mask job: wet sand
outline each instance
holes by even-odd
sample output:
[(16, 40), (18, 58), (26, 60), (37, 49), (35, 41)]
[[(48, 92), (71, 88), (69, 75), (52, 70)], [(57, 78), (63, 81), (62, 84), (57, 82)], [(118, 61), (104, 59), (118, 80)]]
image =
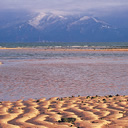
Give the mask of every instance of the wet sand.
[(97, 96), (89, 97), (91, 96), (84, 97), (80, 97), (82, 96), (76, 97), (72, 96), (72, 97), (59, 98), (55, 97), (48, 100), (44, 98), (36, 100), (34, 99), (30, 99), (25, 101), (21, 100), (15, 101), (16, 102), (4, 101), (0, 102), (0, 127), (3, 128), (67, 128), (71, 127), (76, 128), (124, 128), (128, 127), (128, 96), (118, 96), (120, 95), (114, 96), (111, 95), (107, 96)]

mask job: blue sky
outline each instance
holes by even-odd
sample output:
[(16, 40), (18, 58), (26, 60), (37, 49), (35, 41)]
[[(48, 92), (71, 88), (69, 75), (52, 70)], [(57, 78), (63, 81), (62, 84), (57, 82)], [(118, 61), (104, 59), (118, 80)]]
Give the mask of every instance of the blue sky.
[(127, 10), (128, 6), (128, 0), (0, 0), (0, 9), (22, 9), (32, 11), (36, 11), (53, 12), (66, 13), (64, 14), (73, 13), (83, 13), (87, 12), (92, 13), (111, 13), (112, 11)]

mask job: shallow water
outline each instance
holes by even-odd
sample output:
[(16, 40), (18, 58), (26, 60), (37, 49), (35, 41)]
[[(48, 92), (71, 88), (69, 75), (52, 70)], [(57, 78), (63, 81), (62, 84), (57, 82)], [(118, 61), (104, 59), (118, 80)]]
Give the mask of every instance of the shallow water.
[(32, 49), (4, 50), (0, 49), (0, 60), (3, 64), (0, 67), (0, 100), (13, 100), (33, 98), (39, 98), (44, 97), (48, 98), (53, 97), (62, 97), (76, 95), (74, 96), (82, 95), (80, 96), (95, 95), (107, 95), (111, 94), (114, 95), (118, 94), (123, 95), (128, 95), (128, 52), (122, 51), (90, 51), (45, 51), (41, 49)]

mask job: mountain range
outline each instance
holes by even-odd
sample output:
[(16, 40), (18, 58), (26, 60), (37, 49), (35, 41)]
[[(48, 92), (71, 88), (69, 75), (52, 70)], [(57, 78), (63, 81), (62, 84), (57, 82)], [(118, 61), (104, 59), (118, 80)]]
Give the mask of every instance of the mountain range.
[(44, 13), (28, 14), (24, 15), (17, 13), (19, 14), (11, 15), (4, 15), (0, 17), (0, 42), (128, 42), (128, 28), (120, 28), (116, 27), (97, 17), (90, 16), (86, 15), (59, 15), (51, 13)]

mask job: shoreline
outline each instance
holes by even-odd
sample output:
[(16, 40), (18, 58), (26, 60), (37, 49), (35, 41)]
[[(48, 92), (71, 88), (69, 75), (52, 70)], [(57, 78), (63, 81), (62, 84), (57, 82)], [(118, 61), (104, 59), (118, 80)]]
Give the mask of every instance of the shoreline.
[(43, 47), (45, 48), (39, 48), (41, 47), (37, 48), (39, 47), (31, 48), (28, 47), (28, 48), (23, 47), (25, 48), (20, 47), (18, 48), (0, 48), (0, 50), (34, 50), (38, 49), (44, 51), (128, 51), (128, 48), (53, 48), (55, 47), (51, 48), (47, 48)]
[(44, 98), (36, 100), (34, 99), (30, 99), (25, 101), (23, 100), (18, 100), (14, 102), (6, 101), (4, 101), (0, 102), (0, 126), (1, 128), (10, 127), (18, 128), (22, 127), (43, 128), (67, 128), (71, 127), (76, 128), (87, 128), (85, 127), (92, 128), (109, 128), (107, 127), (115, 128), (128, 127), (128, 108), (128, 96), (119, 96), (118, 94), (115, 96), (110, 95), (106, 96), (92, 96), (66, 97), (62, 98), (54, 97), (47, 100)]

